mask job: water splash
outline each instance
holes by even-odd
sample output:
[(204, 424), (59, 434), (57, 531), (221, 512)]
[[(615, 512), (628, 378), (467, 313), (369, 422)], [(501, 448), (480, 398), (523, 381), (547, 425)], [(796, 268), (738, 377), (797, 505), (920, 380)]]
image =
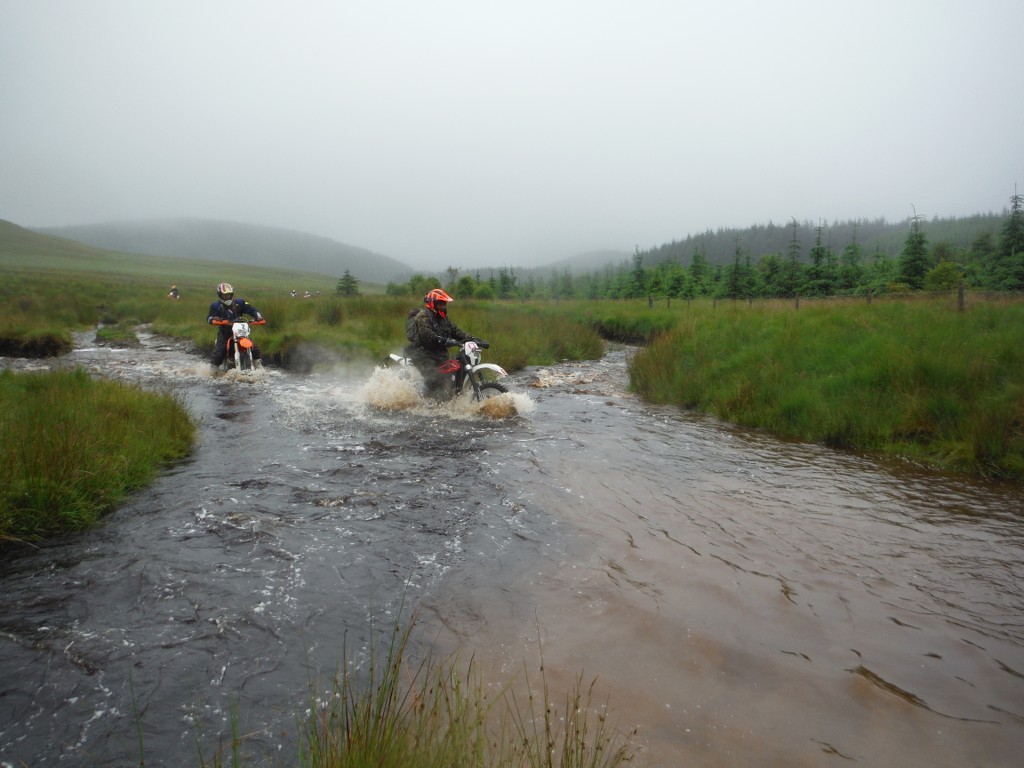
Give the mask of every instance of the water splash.
[(422, 380), (418, 372), (408, 369), (377, 367), (363, 388), (362, 393), (363, 400), (372, 407), (384, 411), (398, 411), (415, 409), (425, 404), (420, 394)]
[(453, 418), (465, 418), (476, 419), (482, 416), (494, 420), (508, 419), (533, 413), (534, 404), (528, 395), (520, 393), (507, 393), (491, 397), (481, 402), (465, 395), (443, 403), (437, 403), (422, 396), (422, 379), (419, 373), (412, 369), (402, 368), (378, 367), (373, 372), (369, 380), (363, 387), (362, 396), (366, 404), (380, 411), (411, 411), (427, 413), (443, 413)]
[[(210, 375), (222, 381), (245, 384), (259, 384), (264, 383), (269, 379), (269, 374), (265, 368), (260, 367), (252, 370), (240, 370), (232, 368), (222, 372), (213, 372), (206, 368)], [(204, 370), (200, 366), (200, 371)]]

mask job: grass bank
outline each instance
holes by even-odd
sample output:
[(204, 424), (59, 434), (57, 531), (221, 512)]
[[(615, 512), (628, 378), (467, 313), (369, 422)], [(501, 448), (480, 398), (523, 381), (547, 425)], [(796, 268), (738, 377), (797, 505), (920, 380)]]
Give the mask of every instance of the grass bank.
[(677, 323), (634, 357), (629, 370), (633, 388), (649, 400), (700, 410), (738, 424), (760, 428), (782, 438), (813, 442), (855, 451), (880, 452), (947, 470), (1024, 481), (1024, 303), (974, 302), (960, 313), (946, 300), (902, 302), (898, 301), (805, 303), (798, 309), (788, 302), (696, 304), (681, 308)]
[(10, 371), (0, 372), (0, 540), (37, 540), (53, 534), (83, 529), (93, 524), (101, 515), (114, 509), (126, 495), (150, 482), (162, 464), (188, 455), (196, 429), (183, 406), (174, 398), (114, 382), (93, 380), (82, 370), (39, 374), (17, 374)]

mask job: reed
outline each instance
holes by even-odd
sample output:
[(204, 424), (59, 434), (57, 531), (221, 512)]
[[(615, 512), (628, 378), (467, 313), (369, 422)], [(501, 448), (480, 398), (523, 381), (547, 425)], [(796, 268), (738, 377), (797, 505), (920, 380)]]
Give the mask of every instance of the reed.
[(582, 675), (560, 705), (554, 702), (541, 666), (539, 689), (526, 676), (520, 687), (527, 692), (525, 698), (516, 698), (517, 680), (488, 686), (473, 662), (461, 663), (457, 654), (441, 658), (430, 652), (417, 663), (409, 655), (410, 626), (402, 631), (396, 625), (386, 656), (372, 655), (368, 673), (359, 679), (347, 664), (336, 677), (328, 696), (313, 695), (308, 720), (304, 722), (298, 764), (306, 768), (442, 768), (615, 768), (630, 761), (634, 753), (630, 734), (620, 734), (609, 725), (604, 707), (596, 707), (593, 700), (594, 684), (583, 686)]
[(115, 508), (125, 495), (149, 482), (162, 464), (188, 455), (196, 429), (182, 404), (173, 396), (143, 391), (120, 383), (93, 380), (82, 370), (41, 374), (16, 374), (10, 371), (0, 372), (0, 511), (0, 539), (36, 540), (51, 534), (82, 529), (94, 523), (103, 514)]

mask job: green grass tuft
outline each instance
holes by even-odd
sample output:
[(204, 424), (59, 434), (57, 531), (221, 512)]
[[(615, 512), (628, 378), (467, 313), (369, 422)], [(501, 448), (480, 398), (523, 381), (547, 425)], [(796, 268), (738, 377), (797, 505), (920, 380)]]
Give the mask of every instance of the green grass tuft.
[(174, 398), (113, 382), (93, 380), (82, 370), (41, 374), (18, 374), (5, 370), (0, 375), (0, 539), (36, 540), (55, 533), (84, 529), (118, 504), (126, 494), (150, 482), (161, 464), (188, 455), (196, 429), (183, 406)]

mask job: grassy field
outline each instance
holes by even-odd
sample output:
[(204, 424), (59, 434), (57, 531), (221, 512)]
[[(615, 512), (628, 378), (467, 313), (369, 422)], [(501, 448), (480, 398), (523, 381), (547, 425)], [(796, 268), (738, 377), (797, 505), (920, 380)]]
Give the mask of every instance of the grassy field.
[[(228, 264), (114, 253), (34, 233), (0, 221), (0, 301), (6, 309), (0, 316), (0, 354), (11, 356), (66, 352), (71, 346), (71, 331), (101, 324), (129, 327), (150, 322), (156, 332), (193, 341), (197, 350), (207, 355), (217, 334), (206, 322), (210, 303), (216, 299), (215, 286), (227, 280), (269, 320), (253, 333), (266, 362), (295, 370), (307, 370), (311, 359), (379, 361), (405, 345), (404, 323), (407, 310), (420, 305), (422, 297), (396, 298), (383, 296), (378, 286), (361, 286), (366, 296), (346, 298), (336, 296), (337, 278), (285, 270), (251, 269)], [(558, 312), (519, 305), (456, 299), (451, 308), (452, 319), (466, 331), (493, 342), (486, 359), (514, 370), (529, 364), (548, 364), (565, 359), (595, 359), (603, 353), (603, 341), (594, 329)], [(182, 291), (178, 301), (166, 298), (172, 284)], [(301, 298), (308, 290), (315, 298)]]
[(920, 300), (804, 302), (798, 310), (791, 302), (681, 304), (675, 325), (635, 356), (629, 369), (633, 387), (648, 400), (701, 410), (729, 421), (766, 430), (780, 438), (813, 442), (854, 451), (879, 452), (927, 465), (975, 475), (1024, 481), (1024, 302), (970, 300), (962, 313), (948, 297)]
[[(320, 358), (329, 361), (380, 361), (405, 346), (405, 320), (408, 311), (420, 305), (418, 299), (381, 296), (343, 298), (331, 295), (308, 299), (262, 295), (239, 291), (235, 293), (256, 306), (268, 321), (253, 334), (266, 362), (296, 371), (308, 370), (310, 363)], [(603, 343), (596, 330), (560, 315), (523, 306), (458, 299), (448, 309), (454, 322), (469, 333), (492, 342), (485, 358), (514, 371), (528, 365), (543, 365), (566, 359), (598, 359), (603, 353)], [(192, 340), (205, 355), (216, 337), (205, 320), (211, 298), (168, 302), (152, 320), (155, 332)]]

